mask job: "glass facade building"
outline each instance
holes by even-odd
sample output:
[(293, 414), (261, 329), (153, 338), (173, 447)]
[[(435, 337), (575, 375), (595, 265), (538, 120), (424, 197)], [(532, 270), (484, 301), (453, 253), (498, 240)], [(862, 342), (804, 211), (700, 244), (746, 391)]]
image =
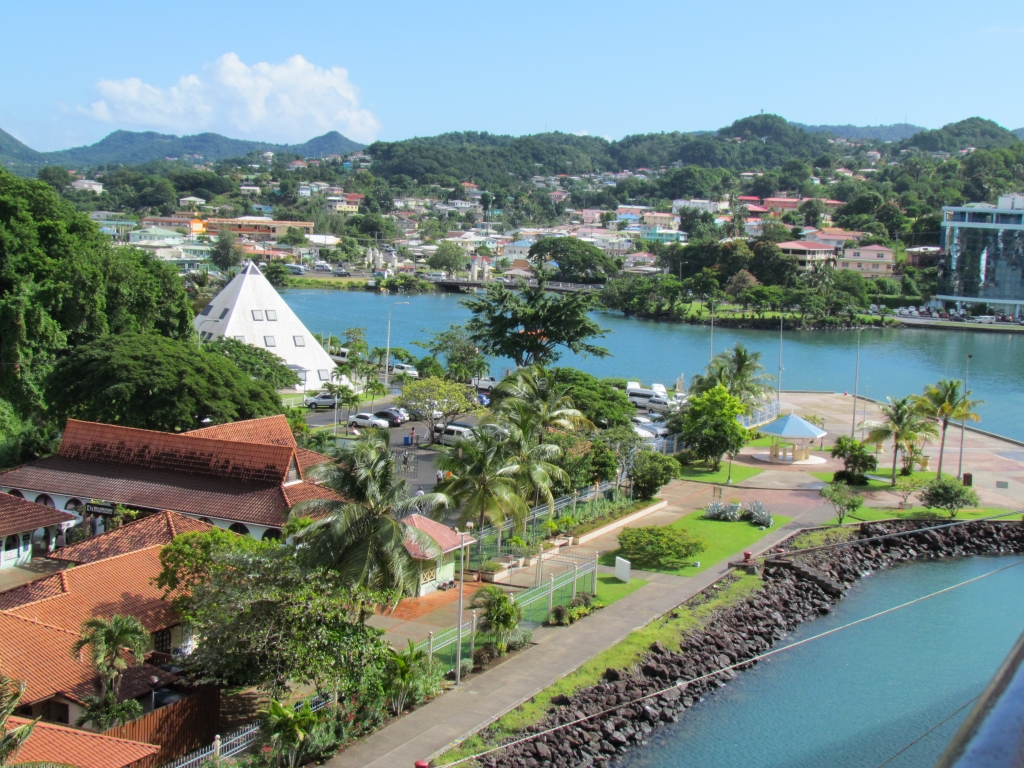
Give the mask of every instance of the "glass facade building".
[(943, 207), (941, 242), (945, 255), (940, 277), (938, 299), (991, 304), (1019, 311), (1024, 304), (1024, 195), (1001, 196), (997, 205), (979, 203), (956, 207)]

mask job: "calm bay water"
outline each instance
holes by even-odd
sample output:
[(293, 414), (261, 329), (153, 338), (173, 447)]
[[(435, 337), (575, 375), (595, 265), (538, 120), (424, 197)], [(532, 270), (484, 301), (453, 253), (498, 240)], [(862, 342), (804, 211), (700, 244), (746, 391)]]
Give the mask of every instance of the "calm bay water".
[[(690, 710), (679, 722), (657, 732), (648, 744), (616, 762), (616, 768), (689, 768), (693, 766), (762, 766), (776, 768), (874, 768), (982, 692), (1024, 627), (1024, 565), (780, 654), (752, 669)], [(804, 624), (781, 643), (786, 644), (837, 627), (1018, 561), (1019, 557), (980, 557), (913, 563), (874, 574), (855, 585), (833, 614)], [(967, 708), (891, 762), (889, 768), (932, 765), (972, 707)]]
[[(943, 377), (963, 377), (967, 354), (971, 354), (970, 386), (976, 398), (983, 399), (981, 428), (1024, 441), (1024, 334), (901, 329), (863, 331), (861, 335), (860, 394), (874, 398), (901, 397)], [(409, 300), (409, 306), (395, 306), (392, 315), (392, 346), (403, 346), (418, 355), (420, 351), (410, 342), (427, 339), (429, 333), (466, 320), (470, 316), (455, 294), (430, 294), (408, 297), (358, 292), (315, 290), (285, 290), (285, 299), (311, 331), (339, 335), (349, 326), (365, 326), (370, 345), (385, 346), (388, 308), (396, 301)], [(609, 312), (595, 315), (609, 334), (600, 344), (612, 351), (612, 357), (601, 359), (565, 354), (559, 364), (574, 366), (600, 376), (617, 376), (671, 386), (682, 372), (688, 380), (707, 365), (711, 349), (711, 330), (707, 327), (633, 319)], [(783, 334), (783, 389), (853, 391), (858, 333), (852, 331), (794, 331)], [(764, 368), (774, 375), (778, 371), (779, 335), (774, 332), (715, 328), (714, 351), (719, 352), (739, 342), (763, 355)], [(511, 361), (493, 360), (491, 373), (498, 376)]]

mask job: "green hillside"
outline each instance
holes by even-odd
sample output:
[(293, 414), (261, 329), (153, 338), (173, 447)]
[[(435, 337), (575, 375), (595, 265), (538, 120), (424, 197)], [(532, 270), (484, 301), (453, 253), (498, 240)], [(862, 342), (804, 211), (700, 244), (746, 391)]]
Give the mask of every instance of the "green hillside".
[(811, 133), (828, 133), (834, 136), (856, 141), (867, 140), (886, 141), (902, 141), (928, 129), (923, 127), (905, 123), (886, 125), (869, 126), (841, 125), (806, 125), (797, 123), (790, 124)]
[(116, 131), (93, 145), (52, 152), (37, 152), (0, 129), (0, 162), (10, 170), (23, 175), (34, 175), (36, 169), (44, 165), (59, 164), (71, 167), (90, 167), (108, 164), (139, 164), (168, 157), (181, 157), (185, 155), (199, 155), (205, 160), (218, 160), (245, 155), (253, 151), (272, 151), (276, 153), (290, 153), (302, 156), (317, 156), (335, 153), (344, 154), (360, 149), (364, 146), (334, 131), (312, 139), (302, 144), (288, 145), (233, 139), (214, 133), (205, 133), (181, 137), (151, 132)]
[(954, 152), (970, 146), (979, 149), (1001, 149), (1013, 146), (1020, 140), (1014, 133), (1004, 128), (993, 121), (977, 117), (973, 117), (954, 123), (948, 124), (939, 129), (923, 131), (900, 144), (905, 147), (914, 147), (926, 151), (937, 151)]

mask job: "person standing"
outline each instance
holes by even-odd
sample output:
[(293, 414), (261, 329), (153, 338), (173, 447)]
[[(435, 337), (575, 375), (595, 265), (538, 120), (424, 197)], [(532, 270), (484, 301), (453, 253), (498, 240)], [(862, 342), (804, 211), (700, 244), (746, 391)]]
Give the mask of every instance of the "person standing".
[(415, 446), (416, 444), (416, 429), (414, 426), (411, 428), (410, 439), (410, 443)]

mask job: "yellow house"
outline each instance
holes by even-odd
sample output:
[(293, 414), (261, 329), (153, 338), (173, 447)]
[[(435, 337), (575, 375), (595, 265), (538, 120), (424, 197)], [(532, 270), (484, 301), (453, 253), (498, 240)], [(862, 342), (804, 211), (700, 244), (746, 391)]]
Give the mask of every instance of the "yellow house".
[(893, 277), (894, 257), (893, 250), (880, 245), (871, 245), (847, 248), (837, 260), (836, 269), (854, 271), (859, 273), (866, 278), (873, 279), (880, 277)]

